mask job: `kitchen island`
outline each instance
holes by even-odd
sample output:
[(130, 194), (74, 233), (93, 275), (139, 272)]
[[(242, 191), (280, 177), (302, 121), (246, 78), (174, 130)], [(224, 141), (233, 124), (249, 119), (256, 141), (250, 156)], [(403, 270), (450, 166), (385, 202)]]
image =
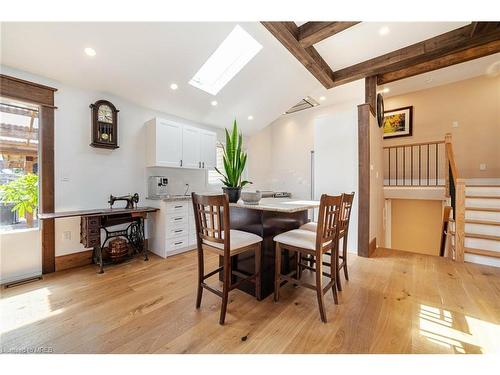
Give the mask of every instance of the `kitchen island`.
[[(263, 238), (261, 268), (261, 294), (263, 299), (274, 291), (275, 254), (273, 237), (281, 233), (298, 228), (308, 221), (308, 210), (319, 207), (319, 201), (311, 201), (290, 199), (264, 198), (256, 205), (247, 205), (240, 202), (230, 204), (230, 228), (257, 234)], [(254, 253), (243, 253), (233, 257), (232, 264), (233, 269), (246, 273), (254, 273)], [(291, 259), (285, 251), (282, 260), (282, 273), (289, 272), (295, 267), (296, 259)], [(255, 296), (253, 283), (242, 283), (238, 288)], [(239, 279), (235, 276), (234, 283)]]

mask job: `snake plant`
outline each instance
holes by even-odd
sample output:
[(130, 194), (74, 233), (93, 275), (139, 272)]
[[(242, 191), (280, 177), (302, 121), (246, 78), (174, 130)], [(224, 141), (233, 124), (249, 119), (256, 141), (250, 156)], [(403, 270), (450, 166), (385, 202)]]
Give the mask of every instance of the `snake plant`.
[(224, 174), (219, 169), (215, 168), (218, 173), (222, 176), (221, 181), (226, 187), (233, 188), (241, 188), (248, 184), (252, 184), (250, 181), (242, 180), (242, 174), (246, 164), (247, 158), (247, 154), (242, 149), (242, 134), (238, 132), (237, 122), (234, 120), (232, 132), (231, 133), (225, 128), (226, 143), (225, 148), (222, 144), (223, 150), (223, 156)]

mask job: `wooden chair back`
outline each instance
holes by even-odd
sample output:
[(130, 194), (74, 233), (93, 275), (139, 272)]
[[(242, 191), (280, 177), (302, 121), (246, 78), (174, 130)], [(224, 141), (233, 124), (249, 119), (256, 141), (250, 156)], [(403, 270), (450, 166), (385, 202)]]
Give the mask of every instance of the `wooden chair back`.
[(323, 194), (320, 200), (319, 214), (316, 237), (316, 251), (319, 256), (332, 249), (335, 245), (337, 240), (339, 225), (340, 210), (342, 202), (342, 196), (331, 196)]
[(339, 226), (339, 232), (343, 231), (347, 232), (349, 225), (350, 216), (355, 193), (353, 191), (350, 195), (346, 193), (342, 194), (342, 202), (340, 211)]
[(229, 253), (230, 246), (229, 225), (229, 203), (227, 195), (199, 195), (192, 192), (192, 197), (197, 237), (198, 249), (201, 250), (202, 245), (207, 242), (224, 244), (224, 253)]

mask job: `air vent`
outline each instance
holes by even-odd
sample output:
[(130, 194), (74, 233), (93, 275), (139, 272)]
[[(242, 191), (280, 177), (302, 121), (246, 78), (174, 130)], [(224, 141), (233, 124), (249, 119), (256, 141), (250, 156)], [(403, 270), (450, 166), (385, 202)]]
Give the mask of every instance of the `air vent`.
[(319, 104), (316, 100), (309, 96), (307, 96), (307, 97), (303, 99), (298, 103), (285, 112), (285, 114), (289, 114), (304, 110), (318, 106)]

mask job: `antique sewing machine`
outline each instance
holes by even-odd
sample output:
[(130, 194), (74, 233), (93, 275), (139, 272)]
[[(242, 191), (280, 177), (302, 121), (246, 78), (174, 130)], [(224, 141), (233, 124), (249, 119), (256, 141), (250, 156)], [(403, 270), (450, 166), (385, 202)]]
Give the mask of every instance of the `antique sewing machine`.
[(136, 207), (139, 201), (139, 195), (140, 194), (136, 193), (133, 195), (118, 196), (116, 197), (110, 194), (110, 198), (108, 202), (110, 204), (110, 208), (113, 208), (113, 204), (117, 201), (122, 200), (127, 202), (126, 209), (133, 209), (134, 207), (134, 202)]

